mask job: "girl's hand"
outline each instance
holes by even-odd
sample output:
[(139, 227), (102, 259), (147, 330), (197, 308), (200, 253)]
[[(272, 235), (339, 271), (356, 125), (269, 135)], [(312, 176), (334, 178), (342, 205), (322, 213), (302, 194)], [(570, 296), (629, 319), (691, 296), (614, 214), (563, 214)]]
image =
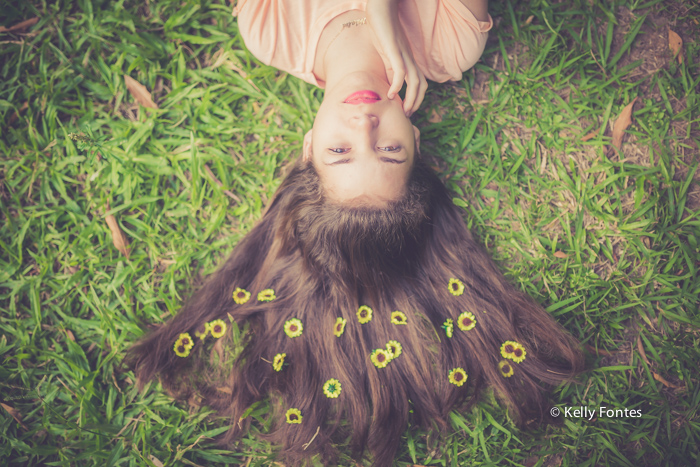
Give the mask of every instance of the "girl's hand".
[(387, 56), (394, 72), (387, 97), (392, 100), (401, 88), (405, 79), (407, 88), (403, 105), (403, 109), (407, 116), (411, 116), (420, 106), (423, 100), (427, 86), (427, 81), (415, 62), (407, 40), (399, 21), (398, 12), (398, 0), (368, 0), (366, 12), (368, 21), (379, 45)]

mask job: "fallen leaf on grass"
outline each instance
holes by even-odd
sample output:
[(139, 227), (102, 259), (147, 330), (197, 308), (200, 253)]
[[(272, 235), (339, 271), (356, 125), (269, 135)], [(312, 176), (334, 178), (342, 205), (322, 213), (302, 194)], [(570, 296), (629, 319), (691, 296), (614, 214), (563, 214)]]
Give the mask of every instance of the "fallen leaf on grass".
[(4, 410), (8, 412), (23, 428), (24, 430), (28, 430), (28, 427), (24, 424), (20, 415), (18, 411), (12, 407), (4, 403), (0, 403)]
[(554, 256), (558, 258), (562, 258), (562, 259), (567, 257), (567, 255), (561, 251), (556, 251), (554, 254)]
[(431, 114), (428, 120), (432, 123), (438, 123), (442, 122), (442, 118), (435, 109), (431, 109)]
[(580, 141), (585, 142), (595, 137), (599, 132), (599, 130), (595, 130), (582, 137)]
[(75, 338), (73, 332), (69, 330), (65, 330), (66, 336), (67, 334), (68, 339), (74, 342), (75, 342)]
[(663, 384), (664, 386), (679, 389), (684, 387), (669, 382), (661, 376), (655, 372), (652, 371), (652, 374), (655, 380), (656, 380)]
[(597, 355), (609, 356), (613, 356), (615, 354), (613, 353), (600, 348), (596, 348), (588, 344), (585, 344), (585, 347), (588, 351)]
[(147, 89), (145, 86), (140, 83), (129, 76), (128, 75), (124, 75), (125, 84), (129, 92), (135, 100), (145, 107), (156, 109), (158, 109), (158, 107), (152, 99), (151, 93)]
[(616, 120), (613, 127), (612, 143), (615, 148), (620, 149), (625, 132), (632, 122), (632, 113), (634, 105), (638, 99), (636, 96), (622, 111)]
[(527, 25), (531, 24), (534, 18), (534, 15), (530, 15), (526, 20), (524, 24)]
[(10, 124), (14, 123), (19, 117), (19, 114), (28, 108), (28, 101), (27, 101), (16, 111), (11, 115), (10, 120)]
[(128, 242), (125, 235), (117, 223), (116, 218), (112, 215), (106, 216), (106, 221), (109, 227), (112, 234), (112, 238), (114, 246), (128, 259), (129, 255)]
[(13, 32), (23, 30), (30, 27), (34, 25), (38, 22), (39, 18), (35, 17), (21, 22), (14, 25), (9, 28), (3, 27), (5, 26), (0, 26), (0, 33), (9, 32)]
[(683, 64), (683, 51), (682, 47), (683, 43), (682, 38), (675, 32), (669, 29), (669, 46), (673, 52), (675, 58), (677, 58), (679, 64)]
[(641, 356), (648, 366), (652, 366), (651, 365), (647, 357), (641, 342), (641, 335), (639, 335), (637, 341), (637, 349)]
[(159, 459), (152, 455), (149, 455), (149, 460), (157, 467), (164, 467), (164, 465)]

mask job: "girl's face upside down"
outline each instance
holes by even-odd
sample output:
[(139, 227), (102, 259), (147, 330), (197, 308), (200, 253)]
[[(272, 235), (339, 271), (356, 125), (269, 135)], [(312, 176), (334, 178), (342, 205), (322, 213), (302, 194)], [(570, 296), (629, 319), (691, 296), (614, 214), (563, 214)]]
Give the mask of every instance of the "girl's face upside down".
[(370, 72), (363, 71), (350, 74), (327, 90), (314, 122), (313, 129), (307, 133), (304, 139), (304, 159), (312, 161), (328, 196), (335, 201), (342, 202), (357, 200), (374, 205), (381, 205), (401, 197), (405, 188), (419, 144), (419, 131), (405, 114), (399, 96), (390, 99), (386, 98), (389, 85), (385, 76), (376, 75)]

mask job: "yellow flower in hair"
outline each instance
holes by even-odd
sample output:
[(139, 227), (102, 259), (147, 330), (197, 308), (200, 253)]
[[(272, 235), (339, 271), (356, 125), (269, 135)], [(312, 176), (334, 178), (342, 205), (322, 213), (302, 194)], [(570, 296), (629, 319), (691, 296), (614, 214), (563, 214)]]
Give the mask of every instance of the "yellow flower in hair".
[(441, 327), (444, 329), (446, 334), (449, 339), (453, 336), (454, 325), (453, 324), (453, 320), (448, 318), (443, 324)]
[(389, 362), (391, 361), (391, 357), (386, 350), (382, 349), (375, 349), (371, 355), (371, 360), (374, 365), (378, 368), (382, 368), (386, 367)]
[(284, 330), (287, 335), (291, 338), (297, 337), (303, 334), (303, 326), (301, 321), (297, 318), (293, 318), (286, 321), (284, 326)]
[(387, 343), (386, 347), (386, 351), (390, 354), (391, 360), (392, 360), (398, 357), (402, 354), (402, 347), (400, 343), (395, 340), (391, 340)]
[(273, 360), (273, 369), (278, 372), (281, 371), (282, 367), (283, 367), (286, 355), (286, 353), (280, 353), (276, 354)]
[(524, 348), (520, 343), (513, 341), (507, 341), (502, 344), (500, 351), (503, 358), (510, 359), (517, 363), (520, 363), (525, 360), (526, 356), (526, 352)]
[(190, 349), (186, 347), (180, 342), (179, 341), (175, 343), (174, 350), (177, 356), (182, 357), (187, 357), (190, 353)]
[(463, 283), (458, 279), (452, 277), (449, 281), (448, 288), (450, 293), (455, 296), (459, 296), (463, 294), (465, 287)]
[(181, 343), (185, 348), (190, 349), (194, 346), (194, 342), (189, 334), (190, 333), (180, 333), (178, 337), (177, 342)]
[(457, 324), (460, 329), (464, 331), (468, 331), (472, 329), (476, 326), (476, 319), (474, 315), (470, 312), (464, 311), (466, 312), (461, 313), (457, 320)]
[(286, 419), (287, 423), (292, 424), (301, 424), (303, 418), (299, 409), (295, 408), (292, 408), (286, 411)]
[(501, 373), (504, 377), (510, 377), (514, 374), (514, 370), (512, 364), (506, 360), (503, 360), (499, 362), (498, 366)]
[(461, 368), (455, 368), (450, 371), (448, 378), (449, 382), (459, 387), (463, 386), (467, 380), (468, 376), (465, 371)]
[(333, 332), (336, 337), (340, 337), (344, 332), (344, 329), (347, 322), (347, 320), (341, 317), (338, 317), (334, 326), (334, 330)]
[(399, 311), (394, 311), (391, 315), (391, 323), (397, 325), (406, 325), (407, 323), (407, 318), (405, 314), (403, 312)]
[(233, 299), (235, 303), (240, 304), (245, 304), (250, 299), (251, 293), (248, 291), (244, 289), (238, 287), (234, 290), (233, 295)]
[(195, 331), (195, 336), (199, 338), (200, 340), (204, 340), (210, 331), (210, 325), (209, 323), (205, 323), (203, 331)]
[(217, 339), (222, 337), (225, 333), (227, 328), (227, 324), (222, 319), (217, 319), (208, 323), (209, 325), (209, 329), (213, 337)]
[(173, 348), (177, 356), (182, 357), (187, 357), (190, 353), (191, 348), (194, 346), (194, 342), (188, 333), (181, 333), (178, 337), (175, 343)]
[(357, 312), (357, 316), (360, 323), (363, 324), (367, 323), (367, 322), (371, 321), (372, 317), (373, 311), (370, 307), (363, 305), (364, 306), (360, 306)]
[(259, 301), (267, 302), (275, 300), (276, 298), (274, 290), (272, 288), (268, 288), (263, 290), (258, 294), (257, 299)]
[(342, 389), (341, 384), (337, 379), (332, 378), (326, 381), (323, 387), (323, 391), (325, 395), (329, 398), (336, 398), (339, 396)]

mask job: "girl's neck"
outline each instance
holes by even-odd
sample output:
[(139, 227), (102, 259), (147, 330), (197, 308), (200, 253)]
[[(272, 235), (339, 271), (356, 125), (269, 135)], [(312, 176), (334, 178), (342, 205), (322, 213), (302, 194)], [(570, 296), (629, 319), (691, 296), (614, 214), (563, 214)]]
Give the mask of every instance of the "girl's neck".
[(377, 50), (369, 24), (351, 26), (343, 28), (343, 23), (364, 18), (364, 12), (352, 10), (334, 18), (323, 31), (319, 44), (314, 71), (318, 79), (324, 81), (327, 92), (349, 75), (366, 75), (382, 79), (388, 82), (383, 61)]

